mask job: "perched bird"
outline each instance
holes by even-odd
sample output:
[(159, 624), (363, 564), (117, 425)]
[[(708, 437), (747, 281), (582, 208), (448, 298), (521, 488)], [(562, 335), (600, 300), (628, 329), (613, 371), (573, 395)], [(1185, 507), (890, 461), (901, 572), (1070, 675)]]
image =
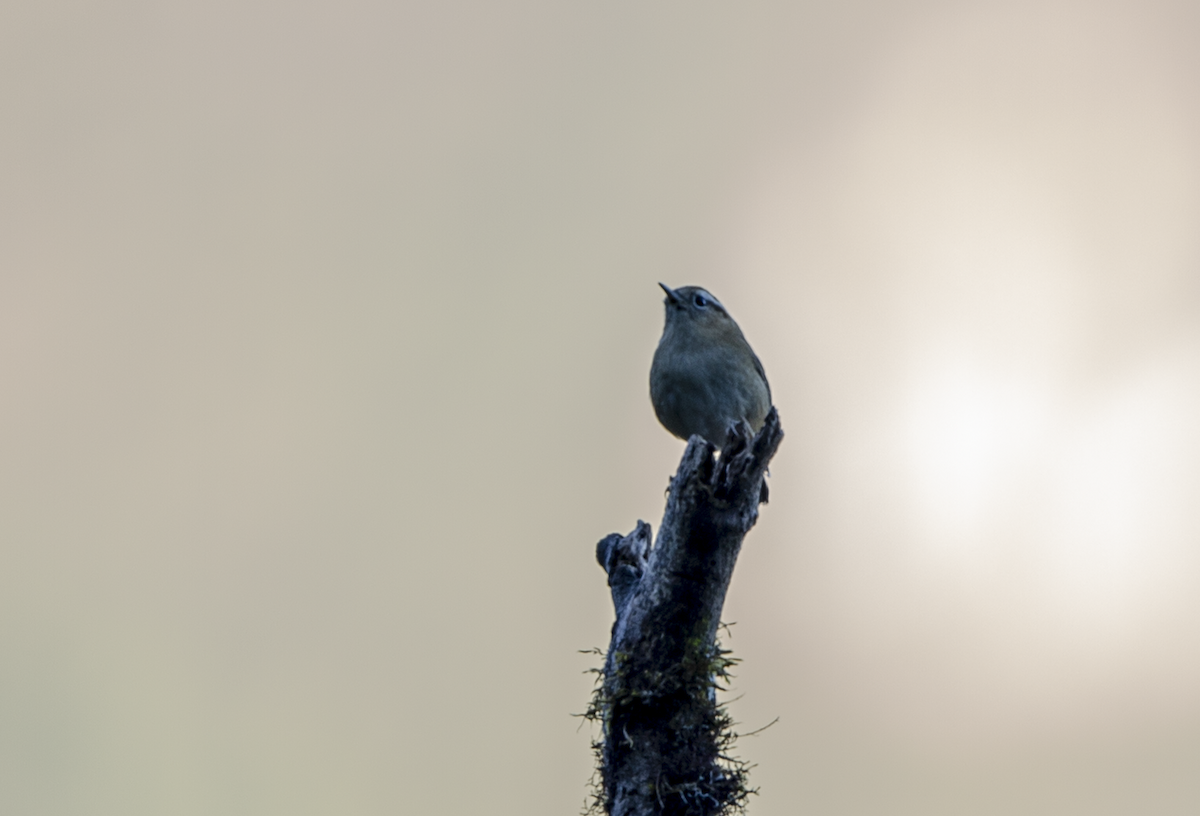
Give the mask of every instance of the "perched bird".
[(771, 406), (770, 388), (762, 365), (733, 319), (719, 301), (703, 288), (690, 286), (673, 289), (659, 283), (665, 293), (665, 327), (654, 356), (650, 373), (650, 395), (657, 417), (668, 431), (684, 440), (696, 433), (719, 448), (724, 447), (729, 429), (739, 420), (744, 420), (755, 433), (760, 429)]

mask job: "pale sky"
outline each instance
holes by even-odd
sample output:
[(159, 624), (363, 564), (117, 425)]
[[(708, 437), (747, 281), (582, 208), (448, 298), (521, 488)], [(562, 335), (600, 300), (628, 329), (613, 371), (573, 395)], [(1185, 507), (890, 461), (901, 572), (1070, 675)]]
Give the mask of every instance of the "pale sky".
[(589, 648), (606, 645), (612, 612), (594, 543), (662, 515), (663, 491), (684, 447), (655, 422), (646, 378), (663, 319), (659, 282), (706, 286), (728, 307), (763, 360), (787, 436), (771, 470), (771, 501), (746, 541), (726, 606), (738, 666), (732, 710), (746, 732), (781, 719), (737, 749), (753, 763), (753, 816), (1190, 816), (1200, 811), (1200, 49), (1200, 6), (1190, 2), (520, 3), (17, 2), (0, 6), (0, 783), (0, 812), (33, 816), (575, 814), (586, 798), (592, 733), (576, 719), (591, 691)]

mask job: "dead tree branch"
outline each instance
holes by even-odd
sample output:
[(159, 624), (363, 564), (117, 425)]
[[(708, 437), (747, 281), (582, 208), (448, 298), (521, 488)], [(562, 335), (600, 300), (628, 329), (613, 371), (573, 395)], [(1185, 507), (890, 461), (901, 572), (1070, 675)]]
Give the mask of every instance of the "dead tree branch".
[(669, 489), (669, 497), (656, 544), (651, 548), (651, 527), (641, 520), (629, 535), (611, 534), (597, 544), (597, 559), (606, 570), (617, 616), (599, 685), (589, 715), (603, 724), (602, 742), (598, 743), (601, 782), (596, 804), (611, 816), (713, 816), (739, 810), (748, 795), (745, 766), (725, 754), (733, 738), (728, 717), (716, 702), (716, 690), (732, 662), (715, 642), (723, 605), (743, 538), (757, 520), (759, 504), (767, 499), (764, 474), (783, 437), (777, 412), (772, 409), (759, 433), (751, 438), (749, 428), (740, 423), (717, 460), (713, 446), (696, 435), (691, 438)]

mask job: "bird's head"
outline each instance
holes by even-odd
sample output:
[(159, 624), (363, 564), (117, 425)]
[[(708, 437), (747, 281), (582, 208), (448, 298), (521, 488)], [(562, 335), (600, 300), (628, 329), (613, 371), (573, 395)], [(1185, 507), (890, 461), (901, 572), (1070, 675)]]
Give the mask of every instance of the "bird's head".
[(687, 286), (674, 289), (659, 283), (666, 294), (664, 301), (666, 313), (666, 324), (668, 329), (675, 328), (680, 330), (714, 334), (720, 334), (736, 328), (736, 324), (718, 299), (706, 290), (697, 286)]

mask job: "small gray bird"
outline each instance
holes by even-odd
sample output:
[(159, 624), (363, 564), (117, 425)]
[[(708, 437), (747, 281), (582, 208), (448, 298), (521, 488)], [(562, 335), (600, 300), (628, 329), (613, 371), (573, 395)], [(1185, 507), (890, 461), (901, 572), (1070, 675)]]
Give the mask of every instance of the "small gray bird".
[(733, 319), (719, 301), (703, 288), (690, 286), (673, 289), (659, 283), (666, 294), (665, 304), (666, 316), (664, 331), (654, 356), (650, 373), (650, 393), (656, 415), (665, 428), (674, 435), (685, 440), (696, 433), (719, 448), (724, 447), (729, 429), (739, 420), (744, 420), (755, 433), (760, 429), (771, 406), (770, 388), (762, 365)]

